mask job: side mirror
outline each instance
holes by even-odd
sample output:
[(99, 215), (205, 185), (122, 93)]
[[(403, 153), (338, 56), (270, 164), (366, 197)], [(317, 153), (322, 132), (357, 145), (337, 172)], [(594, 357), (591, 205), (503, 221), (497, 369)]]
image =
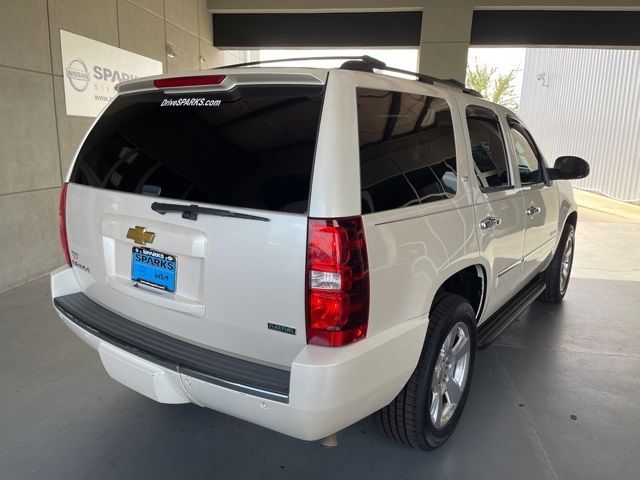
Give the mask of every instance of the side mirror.
[(564, 180), (581, 179), (586, 177), (589, 175), (590, 169), (589, 164), (581, 158), (573, 156), (561, 156), (556, 159), (553, 169), (548, 169), (549, 177), (552, 180), (560, 179)]

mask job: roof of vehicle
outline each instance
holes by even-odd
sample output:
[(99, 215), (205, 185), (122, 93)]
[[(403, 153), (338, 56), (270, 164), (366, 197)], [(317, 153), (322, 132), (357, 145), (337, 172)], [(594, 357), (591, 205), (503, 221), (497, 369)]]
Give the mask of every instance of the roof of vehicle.
[[(384, 74), (385, 71), (399, 73), (416, 77), (416, 80), (402, 79), (408, 82), (419, 82), (436, 86), (446, 87), (476, 97), (483, 97), (474, 90), (466, 88), (464, 84), (454, 79), (442, 79), (419, 73), (387, 66), (383, 61), (364, 55), (359, 57), (341, 56), (283, 59), (260, 61), (237, 64), (201, 71), (168, 74), (131, 80), (117, 85), (116, 90), (120, 93), (128, 93), (154, 88), (154, 82), (163, 79), (198, 77), (212, 77), (226, 75), (230, 77), (217, 82), (218, 88), (223, 89), (231, 88), (237, 84), (273, 83), (274, 82), (289, 84), (323, 84), (326, 80), (329, 71), (346, 70), (379, 74)], [(286, 67), (259, 67), (265, 64), (309, 60), (326, 60), (347, 59), (339, 68)]]
[(234, 68), (254, 66), (275, 63), (290, 62), (312, 60), (347, 60), (338, 68), (342, 69), (374, 73), (385, 71), (399, 73), (406, 75), (415, 76), (417, 81), (433, 85), (437, 84), (444, 85), (461, 90), (463, 92), (475, 96), (482, 97), (478, 92), (465, 86), (464, 83), (454, 79), (444, 79), (417, 72), (414, 72), (389, 66), (384, 61), (366, 55), (360, 56), (338, 56), (316, 57), (301, 57), (285, 59), (264, 60), (231, 65), (221, 68)]

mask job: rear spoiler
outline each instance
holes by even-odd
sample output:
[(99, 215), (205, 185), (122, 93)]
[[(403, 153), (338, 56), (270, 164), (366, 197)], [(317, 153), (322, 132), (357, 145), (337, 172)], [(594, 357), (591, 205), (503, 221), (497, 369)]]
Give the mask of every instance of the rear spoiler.
[[(291, 84), (322, 85), (326, 82), (327, 70), (308, 69), (259, 68), (242, 70), (221, 68), (216, 70), (214, 75), (209, 71), (194, 72), (178, 75), (160, 75), (131, 80), (117, 84), (114, 89), (120, 94), (125, 94), (160, 89), (166, 91), (186, 93), (193, 92), (229, 90), (237, 85), (250, 84), (274, 84), (287, 85)], [(171, 82), (172, 79), (185, 81), (180, 86), (181, 82)], [(207, 78), (212, 78), (211, 82), (207, 82)], [(212, 77), (222, 77), (222, 79), (216, 79)], [(176, 86), (166, 86), (171, 83)]]

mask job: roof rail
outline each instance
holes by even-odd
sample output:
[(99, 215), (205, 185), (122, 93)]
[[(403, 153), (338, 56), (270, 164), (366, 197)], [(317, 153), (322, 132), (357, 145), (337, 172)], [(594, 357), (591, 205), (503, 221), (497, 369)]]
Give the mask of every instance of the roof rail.
[(229, 65), (221, 67), (217, 67), (214, 69), (247, 67), (264, 64), (275, 63), (298, 61), (319, 60), (348, 60), (341, 65), (340, 69), (374, 72), (374, 69), (399, 73), (416, 77), (417, 81), (433, 85), (436, 83), (445, 85), (460, 90), (465, 93), (482, 98), (481, 94), (475, 90), (468, 88), (460, 81), (453, 79), (443, 79), (420, 73), (387, 66), (385, 62), (367, 55), (360, 56), (330, 56), (304, 57), (256, 61)]

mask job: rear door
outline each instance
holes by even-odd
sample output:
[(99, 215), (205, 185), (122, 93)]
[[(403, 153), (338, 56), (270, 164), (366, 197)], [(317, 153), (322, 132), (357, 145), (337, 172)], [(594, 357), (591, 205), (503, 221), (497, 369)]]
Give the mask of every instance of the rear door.
[(67, 200), (67, 230), (74, 268), (87, 296), (125, 317), (178, 338), (237, 357), (286, 368), (305, 343), (305, 271), (308, 203), (316, 140), (320, 120), (324, 85), (314, 78), (308, 84), (234, 85), (228, 89), (181, 89), (151, 90), (121, 95), (114, 100), (85, 139), (70, 175)]
[(544, 264), (552, 255), (556, 240), (559, 207), (557, 191), (547, 180), (544, 169), (544, 161), (530, 134), (518, 120), (511, 116), (507, 116), (513, 156), (517, 166), (524, 202), (523, 216), (525, 224), (525, 234), (522, 257), (522, 275), (523, 281), (527, 281), (543, 268)]
[(490, 285), (483, 315), (486, 319), (509, 299), (521, 283), (521, 258), (524, 235), (523, 201), (522, 194), (516, 187), (514, 176), (508, 157), (503, 125), (497, 113), (490, 104), (482, 105), (465, 105), (466, 125), (475, 175), (473, 176), (476, 225), (481, 255), (488, 261), (490, 268), (487, 274)]

